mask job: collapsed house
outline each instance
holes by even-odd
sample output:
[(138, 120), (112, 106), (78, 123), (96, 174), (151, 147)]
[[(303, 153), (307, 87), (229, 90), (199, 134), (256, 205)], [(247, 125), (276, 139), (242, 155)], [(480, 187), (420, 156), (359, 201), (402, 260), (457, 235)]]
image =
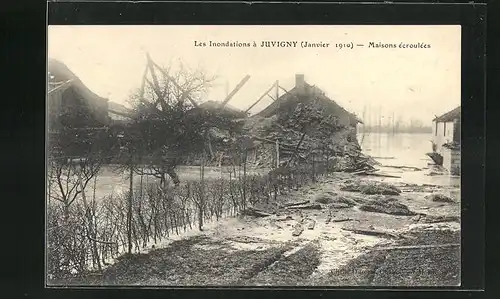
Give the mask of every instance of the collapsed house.
[(304, 74), (296, 74), (295, 79), (295, 86), (289, 91), (281, 96), (262, 111), (255, 115), (258, 116), (268, 118), (281, 113), (291, 113), (296, 109), (298, 104), (314, 104), (318, 109), (322, 109), (325, 115), (330, 115), (338, 118), (338, 122), (346, 127), (356, 128), (357, 124), (362, 124), (362, 121), (354, 114), (349, 112), (334, 101), (326, 96), (325, 92), (316, 86), (311, 85), (306, 82)]
[(356, 126), (362, 122), (355, 114), (351, 113), (326, 96), (321, 89), (306, 82), (303, 74), (296, 74), (296, 85), (260, 112), (246, 119), (245, 126), (246, 133), (253, 141), (249, 147), (248, 158), (249, 163), (257, 167), (275, 167), (295, 161), (306, 161), (312, 156), (319, 161), (342, 157), (346, 155), (355, 156), (360, 155), (360, 149), (356, 136)]

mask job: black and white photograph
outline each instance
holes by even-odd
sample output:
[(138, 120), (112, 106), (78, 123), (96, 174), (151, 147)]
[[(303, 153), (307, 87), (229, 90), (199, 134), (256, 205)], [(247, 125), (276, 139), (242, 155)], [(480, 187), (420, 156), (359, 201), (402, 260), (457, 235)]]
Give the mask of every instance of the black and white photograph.
[(279, 25), (252, 26), (234, 25), (49, 25), (47, 38), (45, 282), (48, 287), (286, 287), (455, 287), (461, 285), (461, 29), (460, 25)]

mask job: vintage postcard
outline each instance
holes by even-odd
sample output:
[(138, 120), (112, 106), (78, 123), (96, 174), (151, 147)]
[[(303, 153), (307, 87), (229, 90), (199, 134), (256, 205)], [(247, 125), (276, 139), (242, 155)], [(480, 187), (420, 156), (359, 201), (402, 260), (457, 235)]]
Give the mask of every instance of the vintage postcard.
[(48, 41), (46, 249), (46, 286), (147, 286), (151, 287), (208, 286), (256, 287), (307, 286), (341, 287), (364, 286), (459, 286), (461, 282), (460, 230), (461, 100), (461, 26), (161, 26), (48, 26)]

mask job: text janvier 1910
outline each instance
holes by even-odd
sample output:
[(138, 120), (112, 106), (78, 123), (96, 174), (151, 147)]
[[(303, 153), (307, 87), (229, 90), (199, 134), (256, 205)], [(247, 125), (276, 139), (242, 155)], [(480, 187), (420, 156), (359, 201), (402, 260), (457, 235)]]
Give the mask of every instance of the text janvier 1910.
[(381, 42), (368, 42), (368, 44), (362, 43), (345, 42), (339, 43), (330, 43), (321, 41), (317, 42), (303, 41), (263, 41), (255, 42), (257, 41), (250, 42), (228, 41), (219, 42), (209, 41), (208, 42), (202, 41), (194, 41), (194, 47), (218, 47), (222, 48), (226, 47), (231, 48), (248, 48), (252, 47), (267, 48), (338, 48), (348, 48), (363, 47), (379, 49), (426, 49), (431, 48), (432, 45), (421, 42), (412, 43), (414, 42), (387, 43)]

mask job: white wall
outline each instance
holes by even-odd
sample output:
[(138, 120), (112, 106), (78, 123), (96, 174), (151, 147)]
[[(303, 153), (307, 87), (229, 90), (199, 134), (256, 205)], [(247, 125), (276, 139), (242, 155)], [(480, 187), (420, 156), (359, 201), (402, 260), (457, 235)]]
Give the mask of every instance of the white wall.
[[(437, 152), (441, 152), (442, 150), (442, 145), (446, 143), (451, 143), (453, 140), (454, 126), (454, 122), (443, 122), (437, 123), (437, 127), (435, 122), (433, 122), (433, 140), (435, 144), (436, 142), (437, 148)], [(437, 128), (437, 133), (436, 131)]]
[(461, 167), (461, 156), (460, 151), (447, 149), (448, 148), (443, 148), (442, 152), (443, 158), (443, 167), (453, 175), (460, 175)]

